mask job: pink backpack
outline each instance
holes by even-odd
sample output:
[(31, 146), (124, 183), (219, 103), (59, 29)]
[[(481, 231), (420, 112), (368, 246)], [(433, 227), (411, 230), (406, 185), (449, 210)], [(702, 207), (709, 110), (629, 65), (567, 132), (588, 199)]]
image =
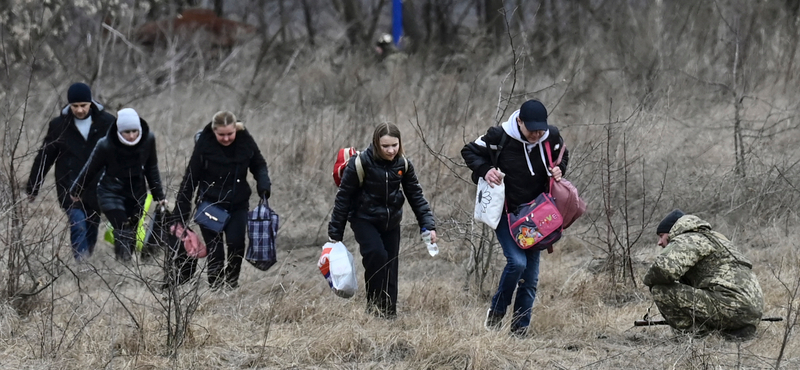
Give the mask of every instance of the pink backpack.
[[(563, 219), (563, 229), (567, 228), (577, 219), (585, 213), (587, 206), (586, 202), (580, 198), (577, 188), (569, 181), (562, 177), (560, 181), (554, 181), (551, 177), (550, 186), (550, 194), (554, 199), (557, 208)], [(551, 168), (560, 164), (564, 151), (567, 149), (562, 145), (559, 156), (555, 162), (552, 162), (550, 145), (548, 141), (546, 147), (548, 159), (552, 164)]]

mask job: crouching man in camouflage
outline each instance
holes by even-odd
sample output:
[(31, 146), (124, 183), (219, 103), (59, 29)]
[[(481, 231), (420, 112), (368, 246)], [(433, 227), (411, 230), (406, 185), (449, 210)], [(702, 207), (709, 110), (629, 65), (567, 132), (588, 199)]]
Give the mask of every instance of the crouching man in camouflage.
[(658, 245), (664, 248), (663, 252), (658, 256), (644, 278), (644, 284), (649, 286), (657, 307), (667, 323), (676, 330), (702, 336), (717, 330), (724, 338), (737, 340), (748, 339), (754, 335), (762, 316), (763, 294), (751, 263), (725, 236), (712, 230), (709, 223), (693, 215), (685, 215), (681, 210), (674, 210), (657, 226)]

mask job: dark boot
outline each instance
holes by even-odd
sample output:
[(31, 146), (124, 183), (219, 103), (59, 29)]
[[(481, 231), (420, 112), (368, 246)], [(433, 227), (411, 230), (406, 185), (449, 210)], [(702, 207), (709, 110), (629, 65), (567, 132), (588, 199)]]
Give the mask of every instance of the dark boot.
[(208, 281), (211, 290), (218, 290), (224, 285), (225, 281), (224, 274), (224, 270), (221, 269), (216, 271), (209, 270), (207, 271)]
[(122, 229), (113, 229), (114, 236), (115, 258), (119, 261), (125, 263), (130, 262), (131, 258), (131, 252), (135, 244), (135, 231), (128, 229), (127, 224)]
[(752, 325), (748, 325), (743, 327), (735, 329), (725, 329), (720, 331), (721, 336), (725, 339), (729, 341), (746, 341), (754, 338), (756, 334), (756, 326)]

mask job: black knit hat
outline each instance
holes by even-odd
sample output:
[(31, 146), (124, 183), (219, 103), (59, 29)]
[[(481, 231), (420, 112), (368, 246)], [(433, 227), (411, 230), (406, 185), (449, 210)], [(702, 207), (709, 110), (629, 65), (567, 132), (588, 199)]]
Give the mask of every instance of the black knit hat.
[(67, 93), (68, 102), (71, 104), (73, 103), (88, 102), (92, 102), (92, 96), (90, 87), (88, 85), (78, 82), (80, 83), (75, 83), (70, 86)]
[(666, 216), (658, 225), (656, 230), (656, 234), (669, 233), (674, 224), (683, 216), (684, 216), (684, 212), (679, 209), (675, 209)]

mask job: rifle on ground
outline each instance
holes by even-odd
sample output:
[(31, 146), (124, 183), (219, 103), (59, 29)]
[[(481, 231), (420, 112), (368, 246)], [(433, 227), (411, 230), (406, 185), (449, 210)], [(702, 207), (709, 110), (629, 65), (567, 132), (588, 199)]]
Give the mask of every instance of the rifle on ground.
[[(665, 325), (669, 324), (664, 320), (650, 320), (647, 319), (643, 320), (635, 320), (634, 326), (650, 326)], [(761, 321), (774, 322), (778, 322), (783, 321), (783, 317), (766, 317), (761, 319)]]

